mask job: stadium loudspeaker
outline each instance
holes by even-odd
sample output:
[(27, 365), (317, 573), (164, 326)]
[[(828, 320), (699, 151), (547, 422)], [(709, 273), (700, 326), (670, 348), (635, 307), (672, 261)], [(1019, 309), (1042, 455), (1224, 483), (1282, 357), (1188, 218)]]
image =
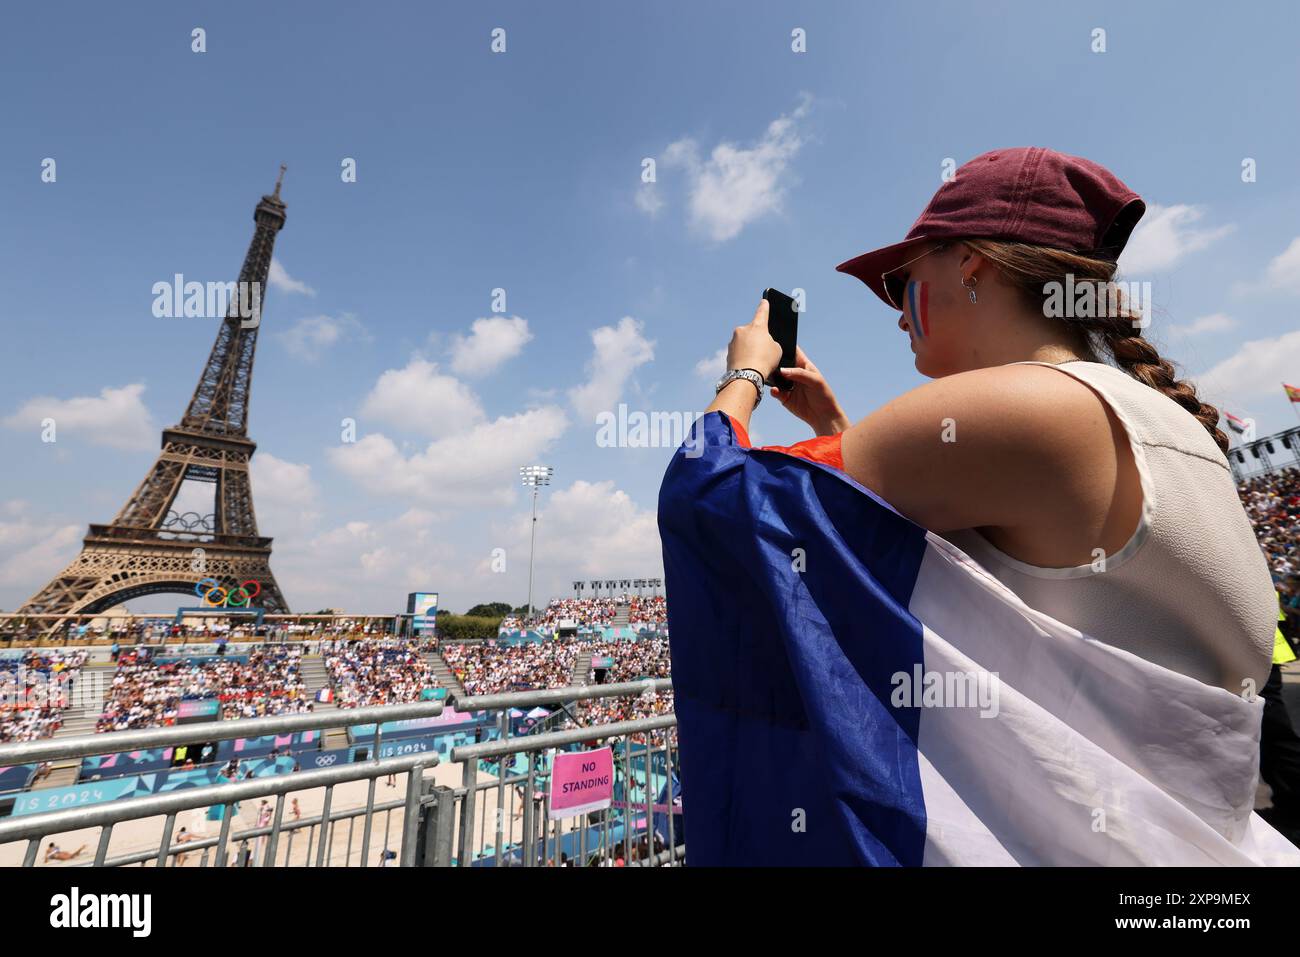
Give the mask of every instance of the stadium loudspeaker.
[(1265, 444), (1266, 449), (1269, 454), (1275, 454), (1275, 449), (1273, 444), (1271, 441), (1267, 441)]
[(366, 761), (368, 758), (368, 748), (358, 747), (354, 753), (354, 763)]

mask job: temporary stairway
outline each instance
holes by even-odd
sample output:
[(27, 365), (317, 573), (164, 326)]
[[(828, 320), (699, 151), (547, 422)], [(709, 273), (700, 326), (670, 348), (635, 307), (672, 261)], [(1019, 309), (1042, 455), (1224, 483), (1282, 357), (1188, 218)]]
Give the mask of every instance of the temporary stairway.
[[(318, 655), (306, 655), (301, 658), (300, 671), (307, 690), (313, 701), (313, 711), (318, 714), (339, 710), (333, 701), (323, 702), (316, 700), (316, 693), (323, 688), (330, 687), (331, 683), (323, 659)], [(346, 729), (342, 728), (330, 728), (325, 731), (324, 744), (325, 749), (345, 748), (349, 745)]]
[(427, 651), (424, 656), (438, 680), (440, 686), (448, 689), (448, 695), (458, 700), (468, 696), (462, 684), (455, 676), (440, 653), (436, 651)]
[[(116, 664), (107, 663), (83, 667), (79, 676), (74, 682), (70, 698), (70, 706), (63, 711), (63, 722), (54, 734), (55, 738), (81, 736), (94, 734), (98, 720), (104, 710), (104, 702), (116, 669)], [(51, 772), (38, 783), (42, 788), (71, 786), (77, 782), (80, 765), (80, 759), (61, 759), (51, 762)]]
[(591, 665), (593, 655), (590, 649), (585, 647), (580, 649), (572, 671), (571, 684), (576, 685), (586, 685), (590, 683)]

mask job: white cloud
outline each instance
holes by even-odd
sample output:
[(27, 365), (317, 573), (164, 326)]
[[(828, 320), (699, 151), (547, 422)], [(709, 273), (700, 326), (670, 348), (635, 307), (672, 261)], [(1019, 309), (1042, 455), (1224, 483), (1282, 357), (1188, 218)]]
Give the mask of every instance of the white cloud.
[(1119, 261), (1120, 269), (1126, 277), (1133, 277), (1169, 269), (1190, 254), (1203, 250), (1232, 232), (1236, 228), (1231, 224), (1213, 228), (1198, 228), (1194, 225), (1204, 217), (1204, 208), (1188, 205), (1162, 206), (1152, 203), (1132, 235)]
[(319, 504), (319, 489), (311, 476), (311, 465), (289, 462), (263, 451), (253, 457), (250, 464), (251, 478), (257, 510), (259, 527), (264, 534), (272, 534), (278, 537), (300, 535), (313, 529), (320, 517)]
[(98, 396), (66, 398), (36, 397), (29, 400), (3, 421), (8, 428), (29, 430), (34, 440), (40, 439), (43, 419), (54, 419), (56, 442), (70, 434), (97, 445), (133, 450), (156, 447), (159, 432), (141, 398), (145, 388), (141, 382), (117, 388), (105, 387)]
[(575, 409), (585, 422), (594, 422), (600, 411), (613, 410), (622, 395), (626, 382), (637, 368), (653, 359), (655, 342), (647, 339), (642, 335), (643, 323), (631, 317), (623, 317), (616, 326), (602, 326), (592, 331), (593, 353), (586, 366), (586, 380), (584, 384), (569, 391), (569, 398)]
[(331, 347), (347, 339), (369, 340), (364, 326), (349, 313), (338, 317), (323, 315), (301, 318), (288, 329), (277, 333), (276, 337), (281, 341), (290, 354), (305, 361), (316, 361)]
[(1195, 319), (1189, 323), (1175, 325), (1173, 328), (1177, 331), (1190, 336), (1229, 331), (1235, 328), (1240, 324), (1238, 320), (1224, 313), (1213, 313)]
[(1244, 343), (1235, 354), (1194, 378), (1199, 393), (1212, 403), (1219, 404), (1224, 402), (1237, 409), (1245, 407), (1250, 399), (1265, 397), (1282, 400), (1282, 381), (1299, 385), (1297, 371), (1300, 367), (1300, 331), (1294, 331), (1274, 338), (1254, 340)]
[(727, 347), (722, 347), (716, 353), (697, 362), (694, 369), (697, 376), (715, 382), (726, 372)]
[(272, 288), (288, 293), (304, 294), (310, 296), (315, 296), (315, 290), (303, 282), (295, 279), (290, 276), (278, 259), (273, 258), (271, 264), (268, 275), (268, 285)]
[(1300, 237), (1296, 237), (1288, 246), (1286, 250), (1270, 261), (1265, 274), (1265, 281), (1269, 287), (1289, 292), (1300, 292)]
[[(654, 509), (640, 509), (627, 493), (615, 487), (613, 481), (588, 482), (580, 479), (542, 499), (538, 517), (537, 582), (534, 589), (535, 604), (544, 604), (549, 597), (571, 594), (571, 581), (575, 578), (653, 576), (662, 574), (662, 552)], [(507, 552), (526, 567), (532, 514), (525, 509), (512, 517), (506, 540), (511, 544)]]
[(464, 564), (431, 513), (412, 508), (395, 518), (372, 522), (352, 520), (311, 535), (277, 536), (272, 562), (281, 588), (294, 609), (301, 612), (331, 607), (357, 612), (387, 612), (399, 608), (407, 591), (463, 588), (469, 585)]
[(469, 387), (454, 377), (439, 373), (437, 365), (421, 358), (414, 358), (402, 369), (387, 370), (380, 377), (362, 405), (362, 414), (400, 429), (434, 437), (466, 431), (484, 422), (485, 414), (478, 399)]
[(505, 505), (514, 500), (520, 466), (541, 455), (564, 431), (568, 423), (563, 411), (552, 405), (478, 424), (474, 428), (432, 441), (423, 452), (406, 456), (391, 439), (380, 433), (371, 433), (358, 441), (329, 450), (328, 455), (333, 465), (367, 491), (435, 505)]
[(487, 374), (521, 352), (525, 344), (533, 338), (525, 319), (518, 317), (493, 316), (477, 319), (471, 324), (471, 334), (467, 337), (456, 335), (451, 344), (451, 369), (459, 375), (476, 376)]
[(638, 189), (633, 200), (637, 207), (652, 218), (655, 218), (664, 206), (664, 201), (660, 195), (656, 183), (643, 183)]
[(688, 210), (692, 226), (717, 242), (733, 239), (746, 225), (780, 210), (789, 179), (789, 165), (804, 144), (796, 123), (807, 115), (812, 98), (806, 96), (791, 115), (782, 115), (772, 122), (756, 144), (745, 148), (725, 141), (715, 146), (707, 159), (701, 159), (699, 146), (694, 139), (685, 138), (670, 144), (663, 153), (662, 163), (665, 167), (684, 169), (688, 179)]
[(13, 590), (12, 606), (17, 607), (69, 562), (76, 555), (85, 532), (85, 525), (62, 524), (56, 521), (41, 519), (33, 515), (29, 505), (21, 500), (9, 500), (0, 507), (0, 587)]

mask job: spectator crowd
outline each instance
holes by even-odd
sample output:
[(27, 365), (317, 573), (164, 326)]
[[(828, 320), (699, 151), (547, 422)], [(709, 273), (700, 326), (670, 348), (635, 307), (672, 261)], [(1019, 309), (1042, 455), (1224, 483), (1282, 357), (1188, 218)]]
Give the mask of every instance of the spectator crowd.
[(422, 653), (422, 644), (395, 639), (366, 639), (333, 643), (331, 650), (322, 649), (337, 705), (343, 708), (415, 702), (421, 700), (423, 693), (438, 686), (436, 674)]
[(299, 669), (300, 654), (296, 645), (252, 651), (244, 662), (233, 658), (182, 659), (158, 662), (131, 652), (120, 655), (96, 731), (116, 731), (176, 724), (182, 699), (218, 699), (221, 719), (257, 717), (313, 710), (311, 701)]
[(1252, 478), (1239, 484), (1238, 489), (1243, 504), (1276, 581), (1293, 586), (1300, 573), (1300, 469), (1289, 468), (1284, 470)]
[[(671, 676), (671, 662), (669, 642), (667, 638), (643, 638), (632, 641), (597, 642), (590, 645), (593, 661), (605, 658), (613, 659), (604, 677), (604, 683), (630, 682), (648, 678), (666, 678)], [(649, 692), (633, 697), (615, 697), (589, 700), (582, 705), (583, 723), (589, 725), (637, 719), (671, 713), (673, 709), (672, 691), (661, 692)], [(655, 731), (653, 737), (658, 744), (663, 738), (663, 731)], [(576, 726), (571, 720), (564, 727)]]
[(87, 657), (85, 651), (30, 650), (20, 657), (0, 661), (0, 743), (34, 740), (52, 735), (62, 724), (64, 711), (69, 705), (74, 684)]
[(502, 620), (501, 627), (510, 630), (530, 628), (552, 630), (562, 621), (571, 621), (580, 627), (606, 627), (614, 625), (619, 605), (629, 605), (629, 622), (632, 626), (666, 623), (666, 599), (662, 596), (641, 596), (622, 594), (616, 597), (568, 598), (553, 598), (547, 606), (532, 617), (508, 616)]
[(526, 642), (512, 645), (496, 644), (450, 645), (443, 648), (443, 659), (469, 695), (490, 694), (561, 687), (572, 683), (572, 674), (580, 652), (590, 648), (590, 643), (577, 640), (550, 640), (541, 642)]

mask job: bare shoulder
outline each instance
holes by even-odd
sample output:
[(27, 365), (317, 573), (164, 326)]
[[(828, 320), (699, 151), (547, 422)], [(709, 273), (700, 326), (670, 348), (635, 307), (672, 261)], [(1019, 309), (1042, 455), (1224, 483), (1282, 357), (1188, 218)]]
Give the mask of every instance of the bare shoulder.
[(1040, 449), (1062, 437), (1075, 437), (1090, 424), (1105, 429), (1108, 407), (1088, 385), (1060, 370), (1038, 365), (1003, 365), (960, 373), (927, 382), (890, 402), (880, 410), (909, 422), (919, 420), (951, 420), (956, 429), (985, 434), (1010, 448), (1025, 446)]
[(1070, 506), (1071, 486), (1099, 462), (1114, 457), (1113, 428), (1107, 406), (1088, 385), (1059, 370), (1035, 365), (1006, 365), (963, 372), (928, 382), (898, 397), (848, 430), (842, 440), (846, 470), (911, 517), (937, 531), (978, 526), (1013, 526), (1040, 521), (1045, 514)]

